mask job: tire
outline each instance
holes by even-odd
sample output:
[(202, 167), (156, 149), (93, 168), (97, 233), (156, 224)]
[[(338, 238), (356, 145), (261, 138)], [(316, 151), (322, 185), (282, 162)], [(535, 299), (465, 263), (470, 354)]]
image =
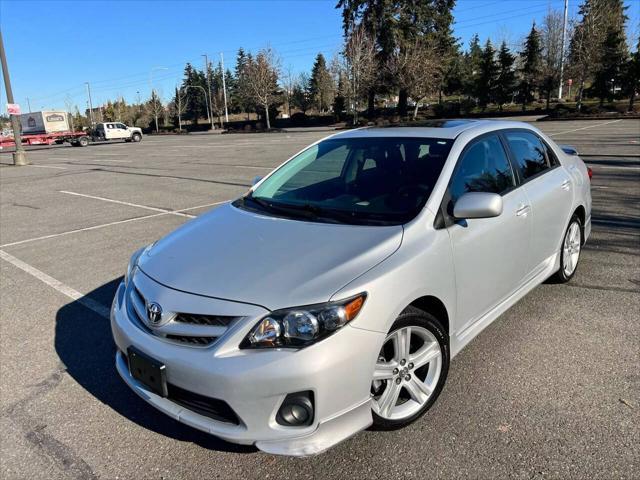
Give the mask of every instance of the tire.
[[(375, 367), (371, 386), (373, 423), (372, 430), (393, 430), (401, 428), (420, 418), (435, 403), (443, 388), (447, 377), (450, 358), (448, 335), (440, 323), (433, 315), (413, 307), (407, 307), (398, 317), (391, 328), (382, 348)], [(395, 351), (397, 343), (407, 338), (409, 332), (409, 355), (402, 355)], [(414, 365), (411, 361), (413, 356), (413, 361), (425, 363)], [(383, 379), (384, 375), (390, 378)]]
[(142, 136), (138, 133), (133, 133), (131, 137), (131, 140), (136, 143), (140, 142), (142, 140)]
[(565, 231), (560, 249), (560, 267), (552, 279), (557, 283), (566, 283), (570, 281), (576, 273), (580, 258), (581, 248), (583, 242), (582, 229), (582, 224), (580, 218), (575, 214), (571, 219)]
[(77, 145), (81, 147), (85, 147), (89, 145), (89, 138), (85, 136), (83, 136), (77, 139)]

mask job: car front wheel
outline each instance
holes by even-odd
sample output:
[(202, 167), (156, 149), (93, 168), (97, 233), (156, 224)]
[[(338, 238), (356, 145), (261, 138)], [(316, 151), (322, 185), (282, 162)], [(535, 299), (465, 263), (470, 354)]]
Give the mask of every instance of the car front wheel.
[(402, 312), (393, 325), (383, 344), (375, 368), (371, 388), (373, 427), (382, 430), (390, 430), (402, 427), (414, 421), (426, 412), (436, 400), (442, 390), (447, 376), (449, 364), (449, 347), (446, 333), (435, 317), (414, 307), (409, 307)]

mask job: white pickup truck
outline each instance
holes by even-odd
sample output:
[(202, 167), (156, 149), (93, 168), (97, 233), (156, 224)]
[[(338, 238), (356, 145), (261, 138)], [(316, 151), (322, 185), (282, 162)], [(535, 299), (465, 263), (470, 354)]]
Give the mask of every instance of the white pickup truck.
[(124, 140), (127, 142), (140, 142), (142, 139), (142, 130), (137, 127), (130, 127), (120, 122), (106, 122), (102, 123), (98, 123), (94, 130), (93, 138), (98, 141), (115, 140)]

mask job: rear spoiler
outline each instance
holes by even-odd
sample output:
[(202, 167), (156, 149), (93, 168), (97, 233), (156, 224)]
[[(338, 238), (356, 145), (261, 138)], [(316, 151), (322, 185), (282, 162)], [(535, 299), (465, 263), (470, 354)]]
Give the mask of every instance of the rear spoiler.
[(563, 152), (569, 155), (576, 156), (578, 155), (578, 151), (576, 147), (569, 145), (559, 145)]

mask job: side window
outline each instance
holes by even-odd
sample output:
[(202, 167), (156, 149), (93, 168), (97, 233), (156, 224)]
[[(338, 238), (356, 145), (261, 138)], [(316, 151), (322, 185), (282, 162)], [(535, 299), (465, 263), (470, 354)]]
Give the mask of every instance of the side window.
[(114, 129), (114, 125), (112, 124), (106, 124), (107, 128), (110, 129)]
[(501, 194), (515, 185), (513, 173), (502, 144), (496, 135), (491, 135), (482, 138), (471, 145), (463, 154), (454, 172), (450, 185), (450, 191), (453, 203), (466, 192), (485, 192)]
[(528, 132), (506, 132), (506, 136), (509, 147), (514, 157), (517, 167), (520, 171), (524, 180), (526, 180), (550, 168), (549, 159), (549, 153), (547, 147), (536, 134)]
[(127, 128), (124, 124), (120, 123), (118, 123), (117, 126), (119, 129), (123, 129), (126, 130)]

